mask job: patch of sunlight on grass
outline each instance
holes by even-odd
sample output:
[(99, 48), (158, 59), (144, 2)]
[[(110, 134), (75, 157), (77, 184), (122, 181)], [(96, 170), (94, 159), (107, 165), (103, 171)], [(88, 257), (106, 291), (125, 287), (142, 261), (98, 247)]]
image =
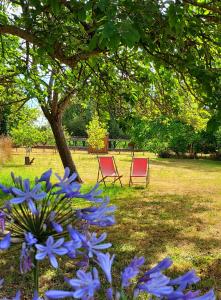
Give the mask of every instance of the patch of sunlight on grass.
[(119, 246), (119, 250), (123, 252), (132, 252), (136, 250), (136, 246), (128, 243), (126, 244), (124, 244)]

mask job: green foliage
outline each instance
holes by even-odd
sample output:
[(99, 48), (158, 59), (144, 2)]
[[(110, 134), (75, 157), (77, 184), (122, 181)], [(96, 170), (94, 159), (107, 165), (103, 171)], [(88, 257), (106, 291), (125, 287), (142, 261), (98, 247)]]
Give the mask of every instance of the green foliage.
[(221, 153), (221, 127), (219, 127), (215, 134), (216, 139), (217, 143), (217, 148), (220, 153)]
[(55, 145), (55, 141), (53, 133), (50, 127), (51, 126), (42, 126), (44, 127), (37, 128), (39, 132), (39, 140), (40, 144), (45, 145)]
[(10, 112), (10, 111), (9, 107), (0, 106), (0, 136), (3, 135), (7, 135), (8, 133), (8, 120)]
[(220, 152), (221, 148), (221, 126), (215, 131), (213, 133), (204, 126), (199, 128), (193, 128), (195, 127), (176, 118), (168, 118), (161, 116), (161, 117), (150, 120), (143, 118), (142, 120), (138, 119), (134, 119), (129, 133), (133, 142), (135, 143), (137, 148), (151, 151), (160, 155), (169, 155), (170, 153), (174, 153), (178, 156), (188, 153), (194, 156), (198, 153), (206, 153), (204, 154)]
[(163, 117), (149, 121), (145, 120), (138, 120), (133, 127), (131, 133), (133, 142), (135, 142), (136, 146), (141, 149), (145, 149), (159, 154), (162, 152), (174, 151), (177, 155), (182, 154), (190, 151), (192, 144), (199, 140), (198, 133), (194, 131), (194, 129), (192, 126), (185, 124), (178, 120), (174, 119), (170, 119)]
[(22, 111), (20, 114), (20, 117), (15, 127), (11, 128), (10, 135), (12, 138), (13, 143), (17, 146), (32, 147), (39, 144), (44, 144), (48, 142), (53, 139), (52, 138), (51, 130), (47, 128), (39, 129), (41, 128), (36, 125), (37, 118), (38, 120), (39, 113), (38, 109), (34, 108), (30, 108), (26, 106)]
[(107, 134), (107, 130), (104, 123), (101, 123), (97, 114), (95, 114), (93, 118), (88, 125), (87, 130), (88, 137), (87, 141), (90, 146), (94, 149), (99, 150), (103, 148), (104, 146), (104, 139)]
[(91, 112), (90, 108), (82, 106), (83, 100), (82, 103), (77, 104), (75, 103), (71, 105), (70, 105), (69, 109), (65, 111), (62, 121), (64, 125), (70, 136), (72, 136), (87, 137), (86, 126), (88, 124), (91, 119)]
[[(37, 98), (40, 105), (52, 121), (58, 114), (62, 114), (69, 104), (73, 102), (81, 107), (85, 106), (91, 112), (97, 111), (102, 120), (108, 121), (111, 127), (110, 119), (114, 118), (118, 125), (114, 124), (110, 132), (113, 136), (120, 135), (128, 130), (132, 119), (147, 117), (148, 122), (162, 115), (175, 120), (174, 128), (179, 128), (183, 137), (182, 143), (170, 123), (169, 131), (173, 132), (174, 140), (170, 146), (177, 151), (174, 142), (178, 143), (181, 152), (187, 147), (185, 141), (189, 128), (193, 128), (196, 135), (205, 128), (209, 117), (211, 128), (219, 125), (221, 107), (220, 102), (221, 89), (220, 60), (220, 7), (219, 0), (209, 6), (202, 0), (199, 5), (189, 1), (183, 5), (183, 1), (111, 1), (105, 0), (73, 1), (32, 0), (28, 2), (21, 1), (16, 3), (6, 0), (0, 8), (1, 31), (12, 36), (2, 36), (0, 49), (1, 55), (1, 70), (0, 76), (13, 73), (17, 74), (15, 84), (0, 91), (0, 102), (5, 104), (5, 100), (21, 101), (25, 93), (25, 99)], [(91, 117), (82, 117), (75, 113), (72, 126), (71, 118), (64, 123), (72, 135), (85, 135), (85, 125)], [(143, 147), (146, 145), (142, 127), (138, 130), (135, 138), (139, 140), (138, 144)], [(157, 138), (160, 143), (156, 148), (160, 148), (165, 142), (164, 148), (168, 147), (169, 137), (164, 140)], [(64, 104), (64, 96), (71, 93), (71, 98)], [(28, 42), (23, 44), (14, 36), (21, 37)], [(50, 77), (53, 84), (49, 87)], [(6, 9), (9, 4), (11, 9)], [(52, 95), (58, 96), (53, 99)], [(22, 37), (19, 30), (23, 32)]]

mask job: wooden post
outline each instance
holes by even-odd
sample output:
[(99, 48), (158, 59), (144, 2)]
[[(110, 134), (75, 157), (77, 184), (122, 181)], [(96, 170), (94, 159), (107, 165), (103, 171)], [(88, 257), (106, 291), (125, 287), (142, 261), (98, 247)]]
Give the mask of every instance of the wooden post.
[(25, 156), (25, 165), (31, 165), (33, 163), (34, 159), (34, 158), (31, 159), (31, 161), (29, 156)]

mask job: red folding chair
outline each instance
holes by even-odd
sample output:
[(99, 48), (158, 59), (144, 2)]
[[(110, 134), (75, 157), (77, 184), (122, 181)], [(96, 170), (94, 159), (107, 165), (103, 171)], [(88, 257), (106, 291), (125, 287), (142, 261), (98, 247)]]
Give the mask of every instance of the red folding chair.
[(134, 183), (132, 180), (132, 178), (137, 178), (142, 177), (146, 179), (146, 186), (148, 185), (149, 181), (149, 158), (135, 158), (133, 157), (132, 159), (130, 171), (130, 175), (129, 186)]
[[(116, 165), (115, 160), (113, 156), (109, 157), (105, 156), (103, 157), (99, 156), (98, 159), (99, 166), (97, 180), (98, 183), (103, 182), (106, 187), (107, 178), (109, 177), (113, 178), (113, 179), (112, 183), (114, 184), (118, 179), (122, 188), (122, 184), (121, 179), (122, 175), (119, 175), (118, 170)], [(102, 178), (99, 181), (100, 174)], [(106, 183), (105, 181), (106, 179)]]

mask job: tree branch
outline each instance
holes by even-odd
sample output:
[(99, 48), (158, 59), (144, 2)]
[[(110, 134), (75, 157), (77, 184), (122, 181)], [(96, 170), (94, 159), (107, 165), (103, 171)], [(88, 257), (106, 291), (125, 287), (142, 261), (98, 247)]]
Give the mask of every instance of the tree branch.
[(29, 99), (25, 97), (26, 98), (18, 99), (20, 100), (15, 100), (1, 104), (4, 106), (6, 106), (18, 103), (23, 102), (25, 102), (26, 103)]
[(13, 25), (0, 25), (0, 34), (10, 34), (21, 38), (33, 44), (40, 46), (40, 44), (36, 37), (30, 32), (26, 30), (20, 28)]
[(195, 1), (197, 0), (183, 0), (184, 3), (191, 4), (191, 5), (199, 7), (213, 12), (217, 13), (221, 15), (221, 8), (217, 7), (216, 6), (201, 2)]
[[(79, 53), (69, 57), (66, 56), (61, 43), (56, 43), (52, 52), (47, 54), (53, 58), (53, 59), (57, 59), (61, 62), (71, 67), (72, 68), (76, 66), (79, 61), (84, 61), (91, 57), (96, 56), (101, 53), (107, 52), (105, 51), (107, 50), (96, 49), (92, 51)], [(0, 25), (0, 34), (10, 34), (19, 37), (32, 44), (42, 47), (44, 46), (44, 42), (42, 41), (38, 38), (31, 32), (30, 31), (19, 28), (13, 25)]]
[(71, 90), (65, 94), (65, 95), (62, 100), (59, 101), (58, 106), (58, 111), (61, 115), (63, 113), (69, 104), (71, 97), (76, 93), (76, 89), (73, 89)]

